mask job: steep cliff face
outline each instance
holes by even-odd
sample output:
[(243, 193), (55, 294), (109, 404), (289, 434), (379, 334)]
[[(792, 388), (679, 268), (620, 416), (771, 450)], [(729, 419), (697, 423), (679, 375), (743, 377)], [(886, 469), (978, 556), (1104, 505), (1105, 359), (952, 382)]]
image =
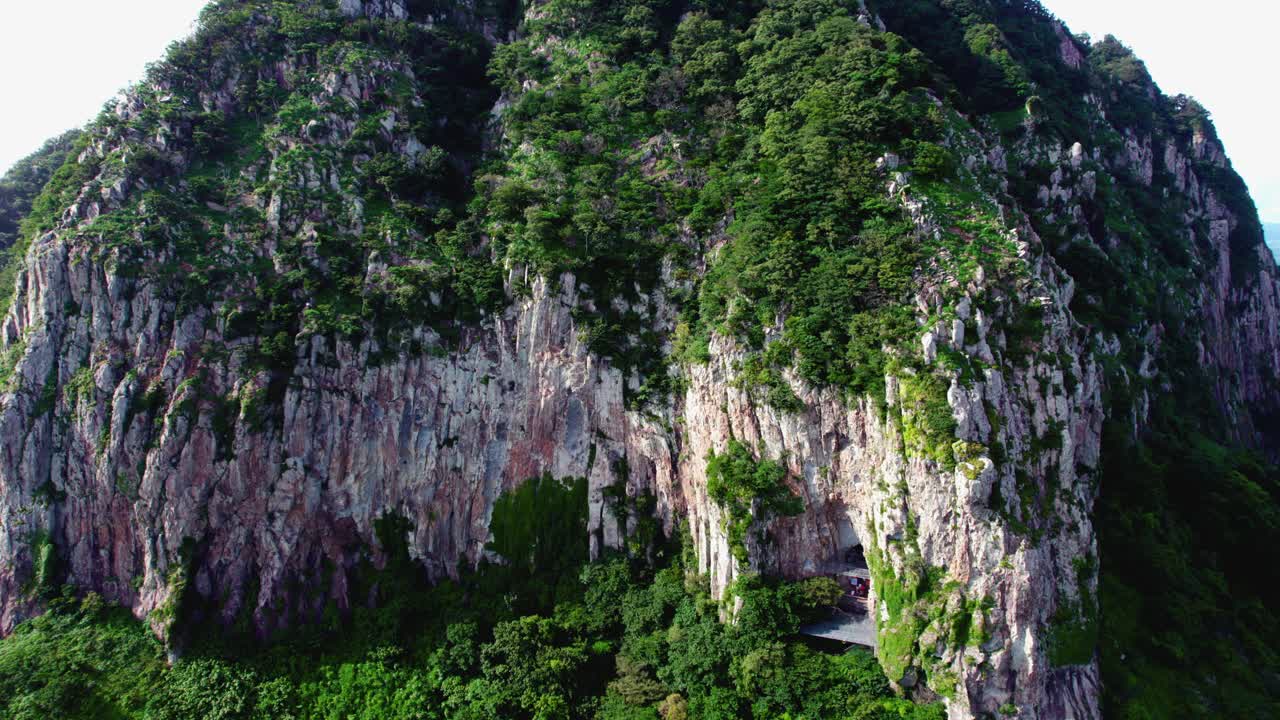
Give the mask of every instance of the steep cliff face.
[[(1203, 368), (1236, 440), (1274, 455), (1280, 367), (1280, 284), (1252, 207), (1199, 106), (1164, 100), (1132, 57), (1106, 42), (1088, 48), (1036, 8), (975, 4), (974, 16), (951, 15), (960, 50), (911, 38), (913, 4), (788, 3), (772, 9), (532, 5), (520, 23), (494, 8), (344, 0), (339, 4), (220, 2), (205, 14), (200, 32), (93, 124), (44, 202), (6, 319), (0, 439), (0, 630), (39, 610), (38, 586), (62, 580), (99, 591), (166, 632), (180, 602), (201, 602), (226, 622), (249, 613), (263, 632), (353, 603), (348, 579), (362, 561), (381, 558), (373, 523), (392, 513), (411, 520), (410, 549), (436, 578), (483, 557), (496, 498), (534, 475), (588, 478), (592, 551), (622, 547), (636, 525), (617, 500), (649, 496), (668, 533), (686, 527), (717, 595), (745, 574), (817, 575), (861, 543), (874, 574), (880, 659), (891, 679), (921, 697), (943, 696), (953, 719), (1017, 709), (1021, 718), (1099, 717), (1097, 543), (1092, 523), (1105, 419), (1142, 433), (1157, 398), (1188, 383), (1187, 363)], [(741, 518), (708, 494), (707, 459), (734, 441), (785, 466), (803, 512), (779, 517), (757, 500)], [(848, 108), (813, 90), (852, 78), (869, 105)], [(785, 148), (839, 155), (835, 168), (808, 168)], [(881, 105), (902, 116), (865, 119)], [(870, 276), (856, 293), (838, 283)]]

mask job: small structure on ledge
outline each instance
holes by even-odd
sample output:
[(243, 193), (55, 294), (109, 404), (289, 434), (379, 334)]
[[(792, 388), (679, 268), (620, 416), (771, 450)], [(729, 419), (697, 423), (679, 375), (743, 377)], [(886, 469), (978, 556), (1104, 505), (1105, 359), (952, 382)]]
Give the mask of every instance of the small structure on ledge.
[(846, 550), (842, 563), (836, 563), (827, 575), (836, 581), (843, 592), (828, 617), (818, 622), (801, 627), (800, 634), (874, 648), (876, 643), (876, 626), (870, 602), (871, 576), (860, 544)]

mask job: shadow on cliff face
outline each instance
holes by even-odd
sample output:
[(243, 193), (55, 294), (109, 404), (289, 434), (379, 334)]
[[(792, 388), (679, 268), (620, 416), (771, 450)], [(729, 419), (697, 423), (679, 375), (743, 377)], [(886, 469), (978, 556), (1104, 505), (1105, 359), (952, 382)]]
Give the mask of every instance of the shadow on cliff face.
[[(300, 636), (317, 638), (341, 634), (372, 620), (384, 630), (420, 627), (432, 616), (436, 596), (462, 595), (479, 617), (500, 618), (545, 613), (579, 593), (579, 574), (589, 559), (589, 535), (587, 529), (587, 484), (585, 478), (557, 479), (548, 474), (530, 479), (498, 498), (491, 522), (492, 537), (477, 567), (459, 566), (459, 580), (432, 584), (427, 566), (409, 547), (414, 528), (413, 521), (391, 512), (375, 522), (377, 546), (349, 544), (349, 560), (344, 568), (323, 561), (314, 577), (285, 579), (285, 590), (271, 605), (259, 605), (258, 569), (248, 572), (250, 586), (241, 594), (214, 586), (214, 562), (206, 544), (189, 538), (182, 544), (180, 564), (169, 572), (170, 599), (147, 619), (172, 648), (184, 654), (254, 647)], [(671, 551), (667, 542), (656, 554), (662, 558)], [(399, 632), (387, 632), (388, 641)]]

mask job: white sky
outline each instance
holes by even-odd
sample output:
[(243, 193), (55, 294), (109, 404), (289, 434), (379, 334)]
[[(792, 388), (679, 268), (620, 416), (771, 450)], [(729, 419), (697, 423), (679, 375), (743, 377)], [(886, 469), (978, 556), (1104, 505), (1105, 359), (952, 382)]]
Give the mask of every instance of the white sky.
[(1097, 40), (1110, 33), (1135, 50), (1165, 94), (1185, 93), (1195, 97), (1209, 110), (1234, 167), (1245, 178), (1264, 222), (1280, 223), (1280, 130), (1275, 121), (1280, 115), (1280, 96), (1274, 86), (1275, 71), (1280, 68), (1280, 52), (1277, 48), (1276, 27), (1280, 19), (1280, 6), (1272, 0), (1109, 0), (1041, 0), (1076, 33), (1088, 33)]
[(106, 101), (128, 85), (142, 78), (146, 63), (160, 59), (169, 43), (188, 35), (206, 0), (0, 0), (0, 100), (4, 101), (0, 121), (0, 173), (36, 149), (47, 139), (92, 120)]
[[(1208, 5), (1202, 0), (1042, 0), (1077, 33), (1086, 32), (1098, 39), (1110, 32), (1135, 49), (1166, 93), (1184, 92), (1197, 97), (1210, 110), (1232, 161), (1248, 182), (1264, 221), (1280, 222), (1280, 137), (1274, 120), (1280, 116), (1280, 94), (1271, 87), (1275, 70), (1280, 66), (1275, 37), (1280, 8), (1265, 0), (1218, 0)], [(46, 139), (92, 119), (104, 102), (125, 86), (141, 78), (145, 64), (161, 57), (168, 43), (189, 33), (204, 0), (0, 0), (0, 95), (5, 105), (0, 117), (0, 172), (37, 148)]]

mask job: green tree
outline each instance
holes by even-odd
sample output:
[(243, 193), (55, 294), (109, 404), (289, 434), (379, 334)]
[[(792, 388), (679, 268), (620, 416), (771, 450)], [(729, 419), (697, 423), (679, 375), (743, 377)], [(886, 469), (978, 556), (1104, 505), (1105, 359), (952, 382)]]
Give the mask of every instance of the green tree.
[(552, 620), (535, 616), (526, 616), (517, 620), (501, 623), (494, 630), (494, 640), (482, 649), (482, 664), (484, 676), (498, 692), (502, 703), (514, 716), (550, 720), (570, 717), (570, 708), (574, 707), (577, 674), (588, 661), (587, 642), (564, 637)]

